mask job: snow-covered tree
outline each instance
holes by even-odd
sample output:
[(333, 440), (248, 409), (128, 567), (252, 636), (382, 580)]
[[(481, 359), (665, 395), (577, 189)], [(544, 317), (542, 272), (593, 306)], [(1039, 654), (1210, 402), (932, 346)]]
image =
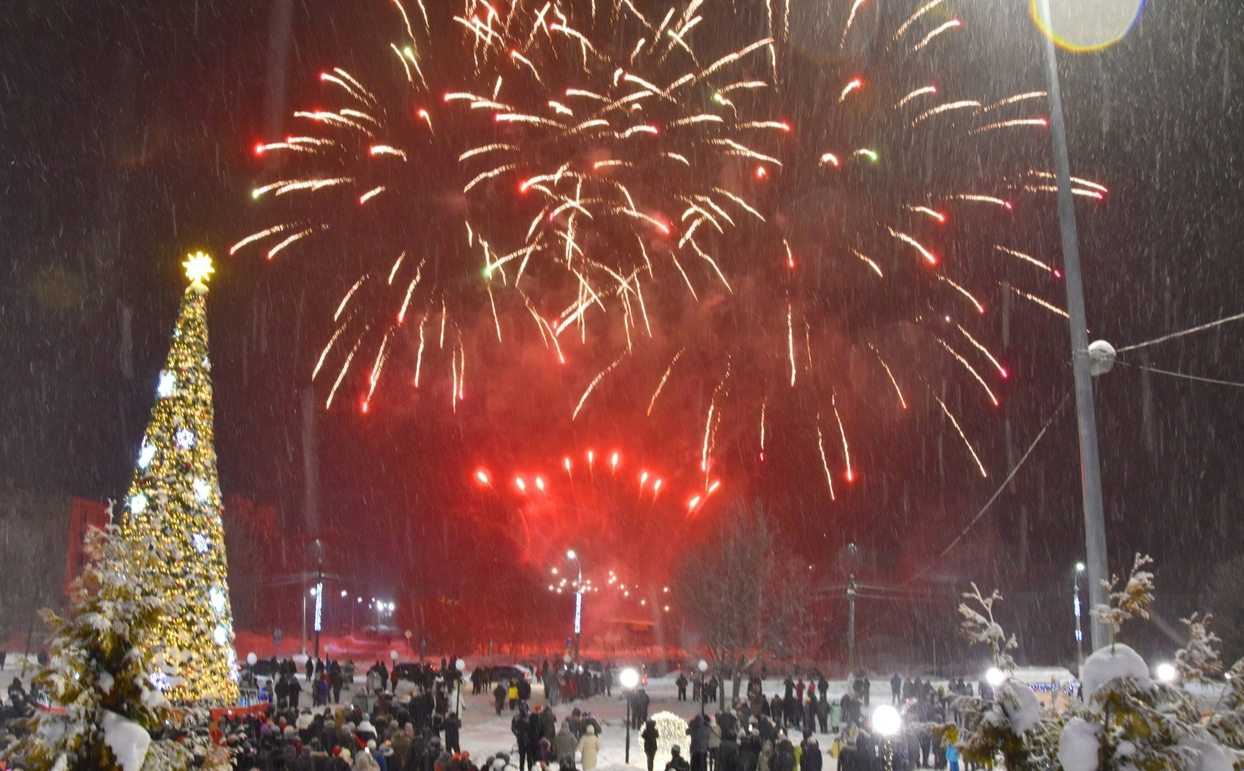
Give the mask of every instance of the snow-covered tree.
[[(1183, 687), (1152, 681), (1147, 663), (1129, 646), (1116, 642), (1093, 653), (1084, 663), (1080, 675), (1086, 704), (1067, 721), (1059, 740), (1058, 760), (1065, 771), (1231, 771), (1232, 763), (1212, 732), (1201, 721), (1201, 704)], [(1117, 637), (1124, 621), (1135, 618), (1149, 618), (1154, 589), (1152, 573), (1145, 569), (1152, 563), (1148, 556), (1136, 555), (1127, 583), (1117, 591), (1118, 577), (1104, 583), (1110, 591), (1108, 604), (1093, 608), (1094, 616), (1111, 626)], [(1206, 672), (1196, 667), (1213, 666), (1212, 642), (1202, 624), (1198, 625), (1193, 617), (1188, 627), (1194, 637), (1182, 658), (1190, 672)]]
[(1189, 640), (1185, 647), (1178, 651), (1175, 658), (1182, 682), (1206, 683), (1209, 678), (1222, 674), (1223, 666), (1218, 652), (1222, 641), (1209, 627), (1212, 619), (1210, 614), (1201, 619), (1198, 613), (1194, 613), (1188, 618), (1180, 619), (1189, 632)]
[(1136, 618), (1149, 619), (1154, 589), (1153, 574), (1144, 568), (1153, 563), (1150, 557), (1137, 553), (1128, 580), (1122, 589), (1115, 591), (1120, 579), (1116, 574), (1108, 581), (1101, 581), (1109, 593), (1109, 604), (1095, 606), (1091, 612), (1099, 622), (1110, 625), (1115, 636), (1120, 633), (1124, 621)]
[[(1045, 715), (1030, 687), (1009, 678), (996, 688), (993, 701), (988, 702), (979, 697), (959, 697), (955, 704), (963, 724), (963, 731), (947, 731), (968, 763), (989, 767), (1001, 764), (1012, 771), (1033, 771), (1050, 768), (1059, 723), (1057, 715)], [(957, 610), (962, 617), (961, 632), (970, 643), (987, 646), (991, 652), (995, 666), (1004, 673), (1015, 672), (1015, 661), (1009, 652), (1017, 647), (1015, 636), (1007, 634), (994, 617), (994, 606), (1004, 598), (997, 590), (985, 597), (974, 583)]]
[(964, 602), (959, 605), (958, 611), (963, 618), (960, 625), (963, 636), (972, 644), (982, 644), (989, 647), (993, 656), (995, 666), (1004, 672), (1012, 672), (1015, 668), (1015, 662), (1008, 652), (1018, 647), (1014, 635), (1008, 636), (994, 618), (993, 606), (1004, 599), (996, 589), (988, 597), (984, 597), (975, 583), (971, 583), (972, 592), (963, 593)]
[[(45, 619), (53, 631), (48, 664), (33, 678), (36, 685), (49, 697), (54, 709), (38, 712), (29, 722), (29, 732), (11, 751), (31, 771), (156, 771), (186, 768), (192, 753), (181, 744), (159, 741), (154, 751), (151, 732), (161, 730), (174, 716), (159, 686), (163, 680), (178, 682), (177, 654), (152, 644), (160, 620), (185, 611), (171, 579), (153, 567), (168, 557), (153, 541), (133, 542), (120, 538), (114, 528), (107, 531), (92, 530), (87, 537), (88, 565), (71, 590), (68, 615), (63, 618), (45, 610)], [(138, 575), (151, 575), (153, 579), (136, 581)]]

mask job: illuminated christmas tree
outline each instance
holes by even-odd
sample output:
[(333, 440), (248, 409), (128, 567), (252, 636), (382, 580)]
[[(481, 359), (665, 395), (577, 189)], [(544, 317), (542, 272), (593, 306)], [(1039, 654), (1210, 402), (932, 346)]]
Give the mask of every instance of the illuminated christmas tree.
[(125, 506), (122, 536), (136, 544), (154, 542), (160, 551), (173, 557), (154, 567), (162, 576), (138, 576), (139, 581), (156, 579), (168, 584), (184, 603), (186, 612), (161, 619), (156, 630), (164, 655), (178, 660), (181, 678), (165, 685), (174, 700), (206, 700), (234, 703), (238, 700), (233, 624), (228, 591), (222, 508), (213, 435), (213, 405), (206, 313), (206, 279), (213, 270), (209, 256), (197, 252), (184, 263), (191, 282), (184, 295), (166, 363), (157, 380), (157, 396), (142, 444)]

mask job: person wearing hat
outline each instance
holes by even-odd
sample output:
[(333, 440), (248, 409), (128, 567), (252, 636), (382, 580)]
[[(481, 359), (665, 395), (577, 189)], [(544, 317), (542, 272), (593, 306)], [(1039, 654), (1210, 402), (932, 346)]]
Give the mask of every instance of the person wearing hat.
[(553, 749), (560, 768), (564, 771), (570, 771), (574, 768), (575, 754), (577, 747), (577, 742), (570, 726), (569, 717), (562, 724), (555, 738)]
[(372, 739), (359, 751), (352, 767), (353, 771), (380, 771), (380, 767), (376, 759), (373, 754), (375, 747), (375, 743)]
[(678, 745), (674, 745), (671, 749), (671, 757), (665, 767), (665, 771), (690, 771), (690, 765), (686, 759), (681, 756), (681, 749)]
[(584, 771), (594, 771), (597, 764), (597, 758), (600, 748), (600, 741), (596, 734), (595, 728), (591, 725), (587, 725), (585, 729), (585, 733), (578, 743), (578, 750), (581, 756), (581, 760)]

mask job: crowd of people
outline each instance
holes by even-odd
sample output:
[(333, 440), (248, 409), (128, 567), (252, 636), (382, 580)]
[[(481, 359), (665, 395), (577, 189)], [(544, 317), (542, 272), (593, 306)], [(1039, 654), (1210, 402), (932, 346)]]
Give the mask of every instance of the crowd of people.
[[(461, 745), (462, 722), (455, 705), (462, 673), (447, 661), (389, 667), (377, 660), (356, 685), (354, 663), (311, 660), (303, 668), (290, 661), (271, 662), (263, 684), (248, 671), (242, 685), (257, 694), (257, 706), (222, 716), (212, 730), (213, 741), (229, 750), (238, 771), (501, 771), (516, 765), (519, 771), (595, 771), (605, 728), (584, 700), (613, 693), (611, 668), (594, 672), (562, 665), (533, 667), (531, 677), (513, 667), (476, 667), (469, 676), (472, 695), (492, 694), (498, 717), (508, 704), (513, 744), (479, 760)], [(748, 677), (745, 696), (717, 711), (727, 685), (711, 675), (677, 676), (677, 700), (686, 702), (688, 686), (701, 709), (676, 736), (660, 736), (661, 726), (649, 714), (652, 700), (643, 686), (625, 692), (631, 724), (650, 771), (654, 771), (659, 747), (674, 745), (663, 771), (828, 771), (909, 771), (916, 768), (957, 769), (957, 753), (943, 726), (958, 720), (955, 697), (972, 694), (972, 686), (959, 679), (939, 689), (920, 679), (891, 678), (892, 700), (905, 713), (904, 728), (898, 735), (884, 736), (875, 731), (868, 716), (871, 686), (866, 675), (853, 678), (846, 693), (831, 695), (828, 680), (818, 672), (785, 678), (774, 693), (765, 695), (763, 672)], [(5, 721), (29, 716), (38, 705), (16, 677), (9, 686)], [(532, 680), (543, 684), (543, 703), (534, 703)], [(559, 720), (555, 707), (571, 707)], [(992, 695), (982, 683), (981, 697)]]

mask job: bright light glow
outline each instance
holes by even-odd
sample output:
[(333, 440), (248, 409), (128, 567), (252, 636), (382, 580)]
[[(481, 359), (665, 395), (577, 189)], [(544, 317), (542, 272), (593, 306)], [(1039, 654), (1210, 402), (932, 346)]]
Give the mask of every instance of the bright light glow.
[(215, 272), (210, 256), (203, 252), (197, 252), (189, 255), (187, 259), (183, 264), (186, 270), (186, 274), (192, 284), (203, 285), (210, 275)]
[(1175, 682), (1178, 677), (1178, 670), (1174, 665), (1168, 662), (1162, 662), (1156, 668), (1156, 674), (1159, 681), (1169, 684)]
[(170, 372), (162, 372), (159, 378), (157, 386), (157, 395), (163, 398), (168, 398), (175, 392), (176, 386), (176, 376)]
[(991, 687), (996, 688), (1005, 682), (1007, 678), (1006, 674), (1003, 671), (996, 667), (991, 667), (986, 673), (986, 681)]
[(874, 729), (884, 736), (894, 736), (900, 732), (902, 725), (902, 718), (896, 709), (889, 705), (880, 705), (872, 712), (872, 724)]
[(132, 514), (140, 514), (145, 510), (147, 502), (147, 497), (143, 494), (139, 493), (131, 497), (129, 501), (129, 507)]
[(706, 672), (709, 666), (707, 661), (703, 659), (700, 659), (697, 665), (698, 670), (702, 673)]
[(475, 477), (480, 484), (485, 486), (490, 485), (490, 478), (488, 474), (485, 470), (480, 469), (476, 471)]
[(1085, 564), (1082, 562), (1077, 562), (1075, 566), (1077, 572), (1084, 572), (1086, 568)]
[(138, 460), (138, 466), (142, 469), (146, 469), (150, 464), (153, 459), (157, 449), (152, 445), (146, 445), (145, 443), (140, 452)]
[(576, 552), (572, 549), (566, 552), (567, 559), (573, 560), (577, 559)]
[(633, 689), (638, 685), (639, 679), (639, 673), (633, 668), (628, 667), (622, 670), (619, 674), (619, 681), (623, 689)]

